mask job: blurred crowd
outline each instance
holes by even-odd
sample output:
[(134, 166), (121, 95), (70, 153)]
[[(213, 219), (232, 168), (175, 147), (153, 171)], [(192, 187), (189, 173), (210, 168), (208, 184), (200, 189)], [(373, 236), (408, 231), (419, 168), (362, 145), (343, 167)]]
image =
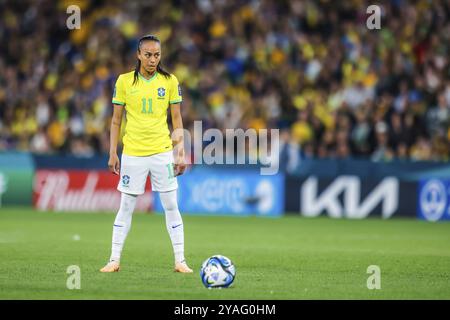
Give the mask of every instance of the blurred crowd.
[[(286, 154), (292, 168), (303, 158), (315, 157), (326, 158), (368, 158), (374, 161), (388, 161), (396, 159), (444, 161), (449, 160), (450, 78), (450, 1), (411, 1), (401, 0), (381, 1), (381, 30), (370, 30), (366, 27), (368, 0), (333, 1), (329, 0), (253, 1), (200, 0), (156, 1), (0, 1), (0, 150), (28, 150), (38, 153), (64, 152), (82, 156), (108, 152), (112, 89), (118, 74), (134, 70), (137, 39), (144, 34), (155, 34), (162, 40), (162, 64), (179, 79), (183, 90), (183, 118), (185, 126), (191, 130), (194, 120), (203, 120), (203, 128), (255, 128), (280, 128), (281, 153)], [(81, 29), (72, 31), (67, 28), (67, 6), (77, 4), (81, 10)]]

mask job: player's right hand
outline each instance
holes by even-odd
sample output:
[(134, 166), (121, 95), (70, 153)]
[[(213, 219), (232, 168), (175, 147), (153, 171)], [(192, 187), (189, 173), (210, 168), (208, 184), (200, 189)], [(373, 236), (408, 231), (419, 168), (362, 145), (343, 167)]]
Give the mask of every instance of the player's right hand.
[(117, 175), (119, 175), (120, 166), (120, 162), (118, 157), (117, 154), (113, 154), (111, 155), (110, 155), (108, 163), (109, 170), (113, 173)]

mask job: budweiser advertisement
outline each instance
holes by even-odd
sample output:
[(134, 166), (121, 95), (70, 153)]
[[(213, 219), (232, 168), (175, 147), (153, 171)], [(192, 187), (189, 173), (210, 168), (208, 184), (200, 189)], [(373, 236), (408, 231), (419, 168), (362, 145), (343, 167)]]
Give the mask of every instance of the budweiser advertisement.
[[(119, 177), (107, 171), (77, 170), (37, 170), (34, 181), (33, 194), (33, 203), (34, 207), (40, 210), (69, 211), (82, 211), (86, 212), (105, 211), (116, 211), (119, 209), (121, 193), (116, 189)], [(151, 192), (150, 182), (147, 179), (146, 189), (144, 194), (138, 197), (136, 211), (151, 211), (153, 206), (153, 196)]]

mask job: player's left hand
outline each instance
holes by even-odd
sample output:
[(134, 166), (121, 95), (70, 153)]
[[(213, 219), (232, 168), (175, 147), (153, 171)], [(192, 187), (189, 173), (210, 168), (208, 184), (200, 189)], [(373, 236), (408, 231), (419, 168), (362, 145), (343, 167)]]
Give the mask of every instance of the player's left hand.
[(187, 166), (185, 161), (185, 157), (184, 148), (179, 148), (177, 151), (175, 156), (174, 171), (175, 176), (178, 176), (183, 174), (186, 169)]
[(186, 164), (182, 163), (184, 164), (182, 164), (179, 163), (174, 165), (175, 176), (178, 176), (183, 174), (186, 169)]

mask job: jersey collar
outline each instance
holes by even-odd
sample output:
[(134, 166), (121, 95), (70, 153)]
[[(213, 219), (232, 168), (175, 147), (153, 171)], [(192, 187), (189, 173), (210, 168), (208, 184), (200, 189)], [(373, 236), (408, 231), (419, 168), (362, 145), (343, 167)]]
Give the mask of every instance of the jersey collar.
[(155, 79), (158, 73), (156, 70), (154, 74), (150, 79), (147, 79), (141, 75), (140, 71), (139, 73), (139, 78), (146, 82), (150, 82)]

